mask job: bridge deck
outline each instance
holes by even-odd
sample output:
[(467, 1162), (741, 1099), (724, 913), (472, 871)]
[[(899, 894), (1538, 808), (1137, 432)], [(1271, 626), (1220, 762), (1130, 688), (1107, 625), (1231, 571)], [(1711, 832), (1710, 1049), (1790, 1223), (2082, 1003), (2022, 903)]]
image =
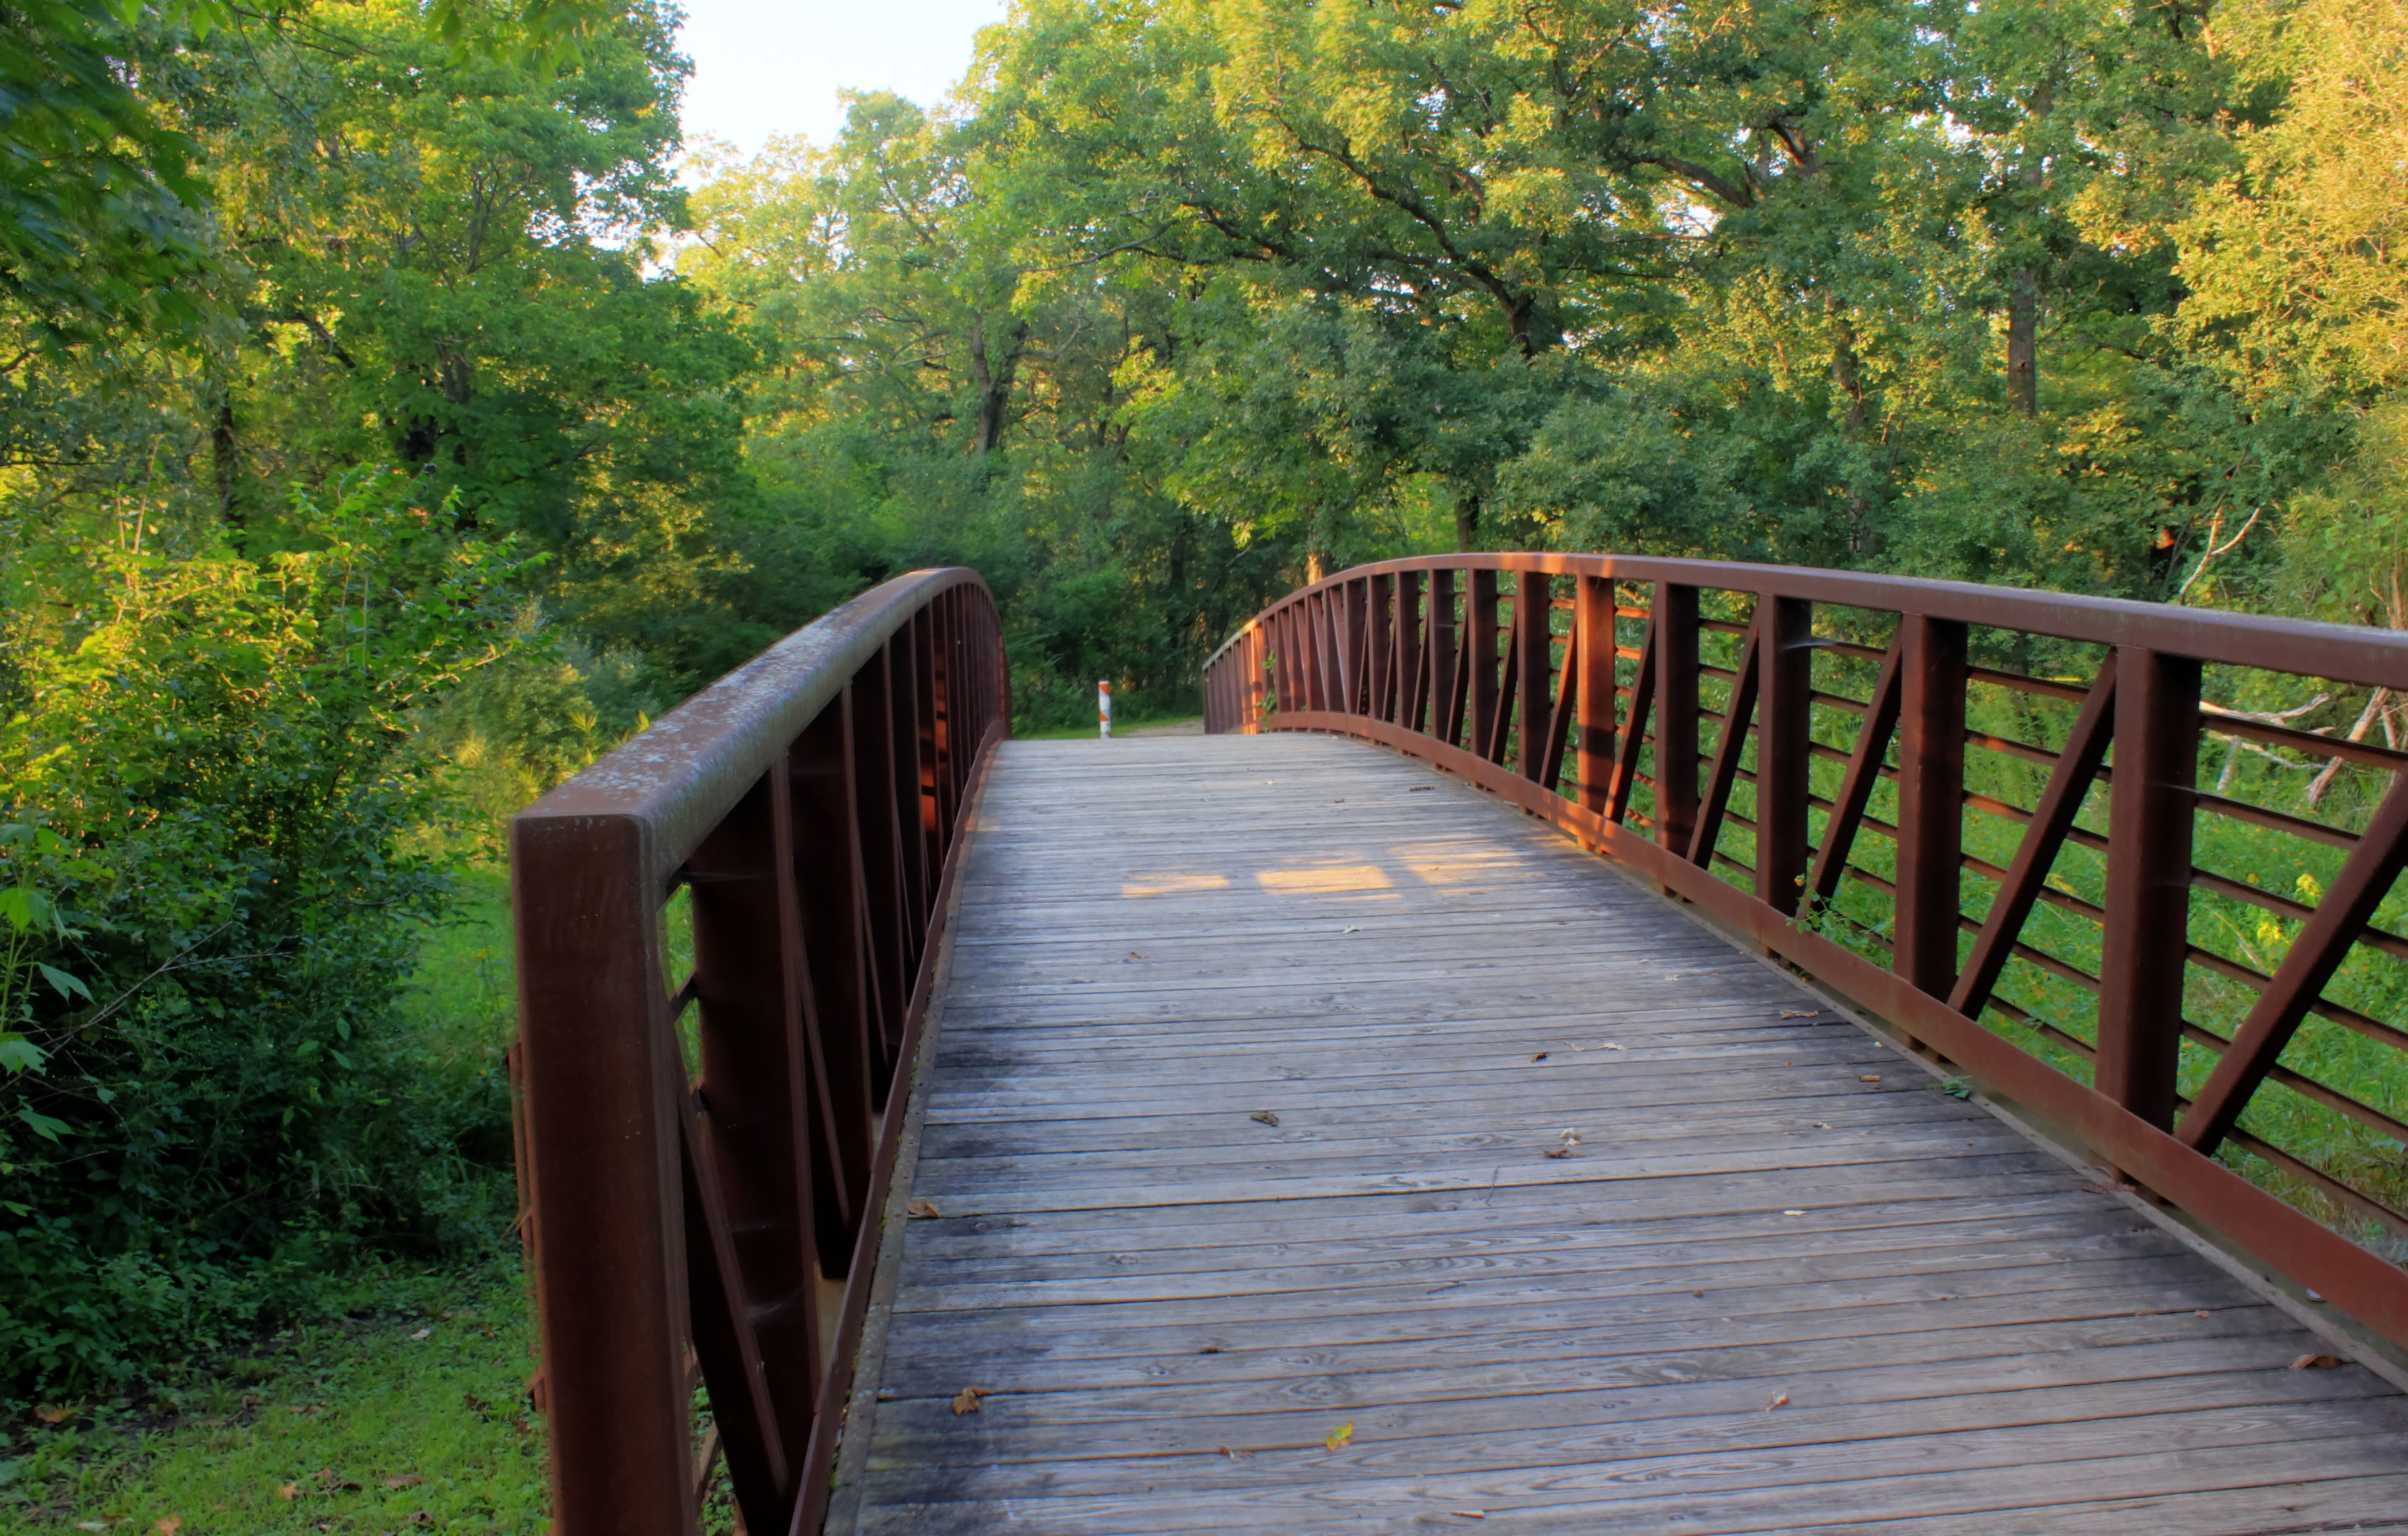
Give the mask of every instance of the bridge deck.
[[(2363, 1367), (2290, 1368), (2334, 1347), (2145, 1217), (1794, 984), (1516, 811), (1378, 748), (1326, 738), (1264, 736), (1006, 745), (974, 832), (908, 1191), (940, 1213), (904, 1225), (863, 1364), (831, 1529), (1086, 1532), (1461, 1529), (2260, 1532), (2346, 1526), (2408, 1531), (2408, 1401)], [(963, 1387), (991, 1391), (973, 1415), (953, 1411)]]

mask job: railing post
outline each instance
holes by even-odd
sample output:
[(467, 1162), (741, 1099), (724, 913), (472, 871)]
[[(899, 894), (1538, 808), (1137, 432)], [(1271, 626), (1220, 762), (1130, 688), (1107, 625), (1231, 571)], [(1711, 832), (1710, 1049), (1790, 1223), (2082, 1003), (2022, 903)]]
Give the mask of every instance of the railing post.
[(2171, 1129), (2175, 1107), (2186, 951), (2201, 678), (2201, 665), (2194, 660), (2132, 647), (2119, 648), (2111, 791), (2105, 935), (2102, 948), (2094, 1087), (2102, 1094), (2160, 1129)]
[(901, 863), (901, 891), (909, 919), (905, 946), (907, 974), (916, 974), (933, 889), (926, 827), (922, 811), (918, 673), (913, 624), (906, 623), (890, 637), (885, 647), (889, 690), (890, 762), (892, 776), (886, 788), (895, 806)]
[(1390, 668), (1394, 622), (1392, 579), (1387, 575), (1374, 575), (1368, 578), (1369, 600), (1367, 662), (1367, 693), (1364, 712), (1374, 718), (1385, 720), (1393, 718), (1394, 679)]
[(912, 760), (919, 788), (918, 804), (927, 867), (924, 889), (933, 898), (948, 844), (949, 828), (943, 817), (939, 788), (940, 764), (939, 705), (936, 700), (938, 665), (933, 657), (937, 639), (930, 612), (924, 608), (910, 623), (915, 671), (913, 679), (917, 738)]
[(1310, 642), (1300, 647), (1300, 661), (1305, 666), (1305, 708), (1317, 712), (1328, 709), (1331, 688), (1331, 663), (1326, 593), (1318, 592), (1309, 595), (1301, 604), (1303, 624)]
[(1422, 633), (1422, 574), (1416, 570), (1400, 573), (1397, 579), (1396, 610), (1397, 622), (1396, 649), (1397, 702), (1393, 718), (1408, 730), (1420, 731), (1426, 696)]
[(1431, 683), (1428, 696), (1429, 733), (1453, 746), (1459, 732), (1455, 702), (1460, 690), (1457, 674), (1461, 660), (1456, 612), (1456, 570), (1443, 567), (1433, 572), (1427, 627), (1429, 665)]
[(1552, 579), (1545, 572), (1519, 572), (1516, 590), (1515, 633), (1520, 648), (1517, 676), (1518, 772), (1535, 783), (1545, 775), (1548, 747), (1552, 735)]
[(1263, 626), (1258, 622), (1249, 632), (1245, 642), (1243, 685), (1240, 691), (1245, 714), (1239, 728), (1247, 733), (1258, 733), (1264, 716), (1264, 707), (1269, 690), (1268, 671), (1268, 637)]
[(1371, 647), (1369, 580), (1355, 580), (1345, 583), (1344, 616), (1345, 633), (1343, 639), (1344, 676), (1343, 712), (1354, 714), (1370, 713), (1367, 691), (1373, 686), (1369, 657)]
[(1472, 570), (1469, 603), (1470, 734), (1467, 748), (1478, 755), (1486, 756), (1499, 709), (1500, 625), (1498, 615), (1498, 573), (1492, 569)]
[(901, 871), (902, 846), (892, 789), (894, 732), (888, 648), (882, 647), (857, 676), (849, 691), (853, 699), (855, 807), (859, 821), (867, 943), (876, 981), (882, 1055), (891, 1061), (899, 1043), (910, 984), (905, 935), (909, 926)]
[(538, 1265), (537, 1283), (558, 1528), (566, 1531), (696, 1532), (690, 1458), (691, 1394), (685, 1369), (687, 1299), (679, 1101), (684, 1075), (668, 1025), (659, 932), (661, 890), (646, 866), (646, 827), (625, 815), (557, 816), (514, 825), (511, 856), (528, 1159)]
[(851, 779), (852, 735), (848, 689), (838, 695), (804, 731), (789, 753), (789, 771), (793, 798), (792, 869), (798, 900), (798, 953), (810, 958), (802, 977), (810, 1059), (824, 1088), (824, 1098), (840, 1205), (820, 1215), (822, 1271), (833, 1278), (843, 1275), (863, 1215), (860, 1204), (868, 1185), (877, 1061), (869, 1047), (867, 991), (861, 973), (863, 947), (855, 903), (860, 854), (856, 827), (848, 813), (853, 800)]
[(1575, 621), (1579, 641), (1574, 747), (1579, 804), (1602, 816), (1609, 807), (1616, 746), (1617, 667), (1616, 594), (1612, 579), (1584, 576), (1577, 578)]
[(1761, 594), (1756, 784), (1756, 882), (1757, 897), (1784, 914), (1795, 914), (1799, 904), (1810, 855), (1810, 799), (1812, 653), (1812, 605), (1807, 601)]
[(813, 1251), (814, 1193), (797, 1172), (811, 1159), (802, 996), (811, 980), (805, 960), (794, 876), (795, 832), (784, 786), (774, 768), (726, 815), (688, 859), (702, 1062), (699, 1094), (710, 1168), (726, 1217), (737, 1284), (722, 1287), (742, 1300), (758, 1361), (712, 1358), (742, 1353), (743, 1331), (732, 1326), (702, 1327), (701, 1315), (721, 1298), (695, 1294), (696, 1344), (717, 1402), (734, 1408), (724, 1437), (731, 1474), (748, 1515), (789, 1502), (796, 1489), (761, 1462), (754, 1438), (763, 1432), (736, 1387), (753, 1369), (761, 1370), (775, 1415), (777, 1465), (798, 1471), (806, 1457), (824, 1355), (817, 1326)]
[(1689, 586), (1659, 581), (1656, 590), (1652, 622), (1656, 670), (1654, 703), (1655, 832), (1658, 845), (1686, 853), (1698, 815), (1698, 589)]
[(1969, 626), (1919, 614), (1904, 614), (1897, 636), (1900, 695), (1897, 732), (1899, 763), (1894, 972), (1919, 989), (1936, 997), (1949, 996), (1957, 971), (1962, 842)]

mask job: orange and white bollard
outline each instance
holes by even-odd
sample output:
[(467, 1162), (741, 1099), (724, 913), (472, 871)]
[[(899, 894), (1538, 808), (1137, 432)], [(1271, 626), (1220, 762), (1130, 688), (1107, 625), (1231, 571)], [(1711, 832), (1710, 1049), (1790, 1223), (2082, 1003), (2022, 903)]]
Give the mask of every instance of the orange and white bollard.
[(1099, 726), (1099, 739), (1110, 740), (1111, 735), (1111, 723), (1112, 703), (1111, 686), (1108, 680), (1099, 680), (1097, 687), (1097, 701)]

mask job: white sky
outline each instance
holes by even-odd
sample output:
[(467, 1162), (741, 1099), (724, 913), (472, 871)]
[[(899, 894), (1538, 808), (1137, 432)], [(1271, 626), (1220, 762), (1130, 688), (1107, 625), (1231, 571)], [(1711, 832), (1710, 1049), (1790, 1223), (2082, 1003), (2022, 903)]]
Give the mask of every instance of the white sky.
[(892, 90), (924, 106), (935, 106), (971, 64), (975, 31), (1006, 18), (1006, 0), (684, 0), (688, 17), (681, 35), (682, 50), (695, 64), (686, 90), (681, 123), (690, 142), (705, 135), (732, 143), (749, 156), (771, 135), (800, 135), (824, 146), (842, 126), (839, 89)]

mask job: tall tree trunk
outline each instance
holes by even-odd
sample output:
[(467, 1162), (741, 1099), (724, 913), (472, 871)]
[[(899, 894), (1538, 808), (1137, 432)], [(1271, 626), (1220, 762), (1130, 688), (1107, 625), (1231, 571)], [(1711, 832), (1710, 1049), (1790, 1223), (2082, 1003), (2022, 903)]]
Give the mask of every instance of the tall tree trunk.
[[(1830, 370), (1834, 384), (1844, 401), (1842, 420), (1843, 433), (1852, 444), (1861, 441), (1866, 422), (1866, 392), (1861, 375), (1860, 360), (1854, 348), (1853, 326), (1835, 300), (1832, 306), (1836, 320)], [(1866, 549), (1869, 498), (1858, 477), (1852, 473), (1847, 483), (1848, 546), (1851, 555), (1862, 554)]]
[(996, 450), (1007, 422), (1017, 364), (1024, 351), (1029, 328), (1025, 321), (1014, 324), (1010, 345), (999, 366), (990, 367), (983, 324), (973, 325), (968, 340), (973, 381), (979, 393), (973, 456), (983, 457)]
[(210, 435), (212, 467), (221, 519), (229, 527), (240, 532), (245, 521), (236, 503), (238, 439), (230, 383), (220, 387), (218, 406)]
[(1482, 498), (1478, 492), (1466, 492), (1457, 496), (1454, 509), (1458, 550), (1469, 551), (1475, 549), (1482, 514)]
[(2010, 408), (2028, 418), (2037, 416), (2037, 325), (2039, 309), (2038, 273), (2028, 268), (2014, 274), (2009, 296), (2006, 372), (2006, 392)]
[[(2036, 263), (2017, 269), (2010, 279), (2005, 390), (2010, 409), (2032, 419), (2037, 413), (2037, 331), (2040, 307), (2040, 271)], [(2037, 241), (2046, 192), (2045, 156), (2026, 140), (2016, 176), (2023, 189), (2024, 214), (2034, 225), (2028, 237)], [(2038, 125), (2053, 109), (2056, 82), (2052, 76), (2035, 88), (2025, 104), (2029, 124)]]

